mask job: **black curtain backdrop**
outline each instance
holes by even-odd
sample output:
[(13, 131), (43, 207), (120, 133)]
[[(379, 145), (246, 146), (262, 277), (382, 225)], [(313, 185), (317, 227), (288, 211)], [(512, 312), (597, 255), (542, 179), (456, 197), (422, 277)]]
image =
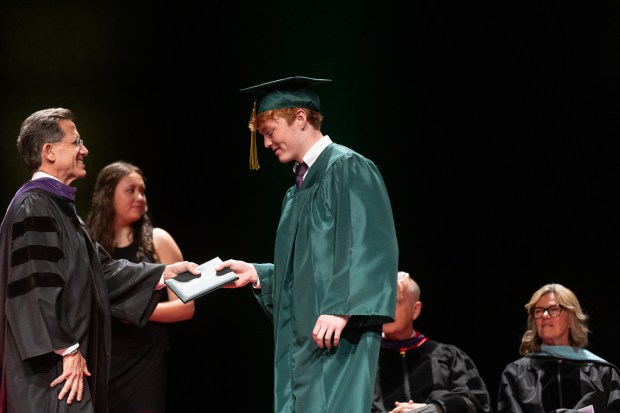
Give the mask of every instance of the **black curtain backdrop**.
[[(410, 272), (421, 285), (424, 308), (415, 327), (431, 338), (458, 345), (474, 359), (490, 391), (494, 409), (501, 370), (516, 357), (526, 318), (524, 305), (535, 290), (548, 282), (560, 282), (575, 291), (591, 318), (591, 350), (609, 361), (620, 364), (617, 297), (620, 284), (618, 165), (620, 42), (618, 2), (571, 4), (564, 2), (411, 2), (406, 6), (339, 1), (292, 2), (269, 0), (261, 2), (206, 2), (191, 6), (166, 2), (11, 2), (0, 6), (0, 176), (0, 203), (5, 209), (16, 190), (29, 177), (14, 146), (22, 120), (35, 110), (59, 106), (71, 108), (78, 116), (76, 123), (89, 151), (86, 178), (76, 182), (79, 214), (86, 217), (96, 173), (106, 164), (121, 159), (140, 165), (147, 175), (147, 193), (154, 222), (174, 235), (188, 261), (202, 262), (215, 256), (270, 263), (282, 195), (293, 182), (292, 165), (281, 165), (269, 150), (259, 147), (260, 171), (250, 171), (248, 118), (253, 97), (237, 92), (241, 88), (292, 75), (330, 78), (334, 82), (318, 87), (325, 119), (323, 133), (374, 160), (382, 171), (392, 200), (399, 240), (400, 269)], [(193, 320), (171, 325), (169, 412), (202, 411), (272, 411), (272, 328), (248, 289), (220, 290), (199, 299)]]

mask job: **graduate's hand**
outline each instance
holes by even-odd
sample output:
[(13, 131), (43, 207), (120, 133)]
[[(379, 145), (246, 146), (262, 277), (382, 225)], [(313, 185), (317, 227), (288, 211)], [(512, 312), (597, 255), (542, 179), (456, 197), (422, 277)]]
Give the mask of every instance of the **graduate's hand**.
[(317, 344), (319, 348), (327, 348), (336, 347), (339, 343), (342, 331), (346, 325), (350, 317), (351, 316), (335, 315), (320, 315), (318, 318), (312, 333), (313, 339)]
[(91, 376), (86, 364), (86, 361), (78, 350), (77, 353), (69, 355), (63, 356), (63, 373), (51, 383), (50, 387), (54, 387), (64, 381), (65, 383), (58, 396), (58, 400), (62, 400), (68, 392), (67, 404), (71, 404), (75, 397), (79, 403), (82, 399), (84, 384), (84, 375)]
[(170, 279), (175, 277), (181, 273), (188, 271), (196, 276), (201, 275), (201, 272), (197, 270), (198, 264), (192, 262), (186, 261), (177, 262), (172, 264), (166, 265), (164, 273), (164, 280)]
[(239, 288), (251, 283), (256, 287), (259, 279), (256, 269), (252, 264), (242, 261), (231, 259), (224, 261), (214, 268), (216, 272), (229, 267), (240, 279), (233, 281), (222, 286), (224, 288)]

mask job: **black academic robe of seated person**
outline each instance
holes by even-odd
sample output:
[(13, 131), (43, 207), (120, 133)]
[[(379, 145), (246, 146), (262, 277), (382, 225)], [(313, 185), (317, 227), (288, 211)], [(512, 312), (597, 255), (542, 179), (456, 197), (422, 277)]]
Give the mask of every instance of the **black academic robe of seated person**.
[[(565, 349), (569, 346), (543, 346), (543, 352), (530, 354), (506, 365), (501, 377), (498, 398), (498, 413), (529, 413), (574, 412), (591, 405), (595, 413), (620, 412), (620, 377), (617, 367), (582, 349), (574, 351), (575, 358)], [(566, 350), (563, 355), (577, 359), (579, 355), (585, 355), (582, 360), (554, 357), (546, 353), (559, 350)]]
[[(41, 178), (25, 183), (13, 199), (0, 228), (0, 367), (2, 374), (0, 397), (0, 412), (14, 413), (37, 412), (51, 413), (58, 412), (107, 413), (107, 387), (111, 348), (110, 325), (112, 315), (140, 326), (147, 322), (159, 300), (161, 291), (154, 292), (164, 270), (165, 265), (144, 263), (134, 264), (124, 260), (113, 260), (104, 249), (92, 240), (75, 211), (74, 203), (75, 189), (51, 178)], [(79, 342), (79, 350), (86, 360), (91, 376), (85, 376), (83, 399), (67, 405), (67, 396), (62, 400), (57, 400), (64, 382), (53, 388), (49, 384), (63, 372), (63, 358), (53, 351), (68, 347)]]
[(405, 402), (412, 400), (417, 403), (434, 404), (435, 409), (427, 411), (442, 411), (446, 413), (492, 413), (488, 390), (473, 361), (465, 352), (453, 345), (441, 343), (427, 339), (419, 332), (411, 339), (398, 341), (382, 339), (377, 376), (371, 413), (388, 412), (395, 408), (395, 402)]

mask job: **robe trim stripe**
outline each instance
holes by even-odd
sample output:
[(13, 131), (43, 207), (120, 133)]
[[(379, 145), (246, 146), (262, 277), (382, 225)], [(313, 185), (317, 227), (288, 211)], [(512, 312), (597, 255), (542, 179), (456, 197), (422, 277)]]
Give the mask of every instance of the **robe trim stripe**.
[(7, 292), (9, 298), (14, 298), (18, 296), (23, 295), (33, 290), (35, 287), (40, 288), (47, 288), (51, 287), (55, 288), (64, 286), (64, 281), (59, 274), (46, 272), (44, 273), (35, 273), (26, 278), (13, 282), (8, 285)]
[(41, 260), (51, 262), (57, 262), (63, 258), (64, 254), (58, 247), (54, 247), (39, 245), (31, 245), (17, 250), (12, 253), (11, 260), (11, 267), (14, 267), (32, 260)]
[(48, 232), (58, 232), (58, 227), (55, 221), (50, 217), (28, 217), (22, 221), (13, 224), (12, 231), (12, 239), (14, 240), (24, 235), (27, 231)]

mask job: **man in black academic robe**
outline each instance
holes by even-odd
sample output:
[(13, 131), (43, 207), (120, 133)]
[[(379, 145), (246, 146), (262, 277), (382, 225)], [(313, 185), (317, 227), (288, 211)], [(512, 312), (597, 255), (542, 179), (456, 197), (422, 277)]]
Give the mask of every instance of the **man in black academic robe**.
[(10, 204), (0, 227), (0, 364), (2, 371), (0, 398), (0, 413), (61, 412), (107, 413), (107, 384), (111, 350), (110, 321), (113, 316), (138, 325), (146, 322), (158, 303), (160, 291), (155, 291), (166, 280), (185, 270), (195, 272), (193, 263), (157, 264), (135, 264), (125, 260), (114, 261), (91, 237), (77, 214), (74, 203), (76, 189), (69, 186), (70, 182), (85, 175), (83, 159), (88, 153), (72, 121), (73, 115), (68, 109), (56, 108), (36, 112), (23, 122), (17, 146), (34, 178), (19, 189)]
[[(61, 187), (65, 185), (48, 177), (30, 182), (22, 187), (11, 205), (1, 228), (0, 239), (3, 285), (8, 287), (2, 290), (6, 304), (0, 311), (3, 323), (4, 347), (3, 380), (10, 395), (8, 411), (25, 411), (26, 406), (31, 406), (30, 411), (55, 411), (54, 405), (64, 406), (66, 402), (57, 400), (58, 391), (50, 391), (49, 385), (62, 371), (62, 359), (53, 351), (77, 343), (92, 375), (88, 380), (90, 387), (82, 402), (72, 406), (93, 404), (92, 411), (102, 411), (95, 406), (105, 402), (110, 348), (110, 308), (123, 319), (138, 323), (145, 322), (157, 304), (156, 295), (153, 291), (164, 270), (164, 266), (131, 266), (122, 261), (114, 261), (90, 239), (73, 207), (73, 200), (66, 197)], [(38, 392), (29, 384), (34, 380), (39, 381)]]
[(389, 346), (385, 341), (381, 348), (373, 408), (372, 412), (389, 412), (395, 407), (394, 402), (412, 400), (418, 403), (434, 404), (433, 411), (449, 413), (492, 413), (488, 391), (473, 362), (465, 353), (456, 346), (428, 340), (418, 332), (417, 341), (409, 347)]
[(405, 272), (398, 272), (397, 304), (394, 322), (384, 324), (372, 407), (371, 412), (376, 413), (390, 412), (397, 406), (396, 402), (402, 404), (404, 411), (431, 413), (492, 413), (488, 390), (473, 361), (464, 351), (454, 345), (441, 343), (428, 339), (418, 331), (413, 330), (413, 322), (421, 313), (420, 289), (417, 283)]

